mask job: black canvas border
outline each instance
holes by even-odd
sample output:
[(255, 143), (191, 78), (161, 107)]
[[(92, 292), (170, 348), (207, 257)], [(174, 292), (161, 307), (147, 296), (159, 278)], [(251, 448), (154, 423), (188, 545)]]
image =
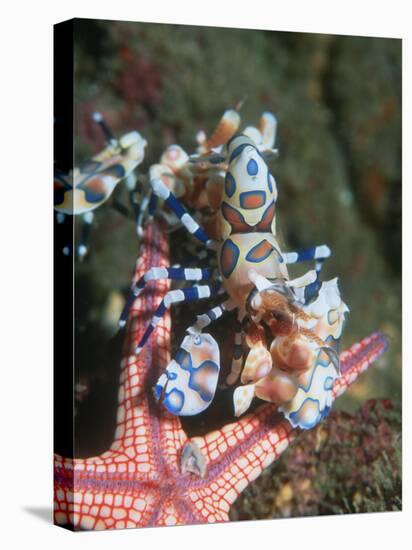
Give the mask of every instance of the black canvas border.
[[(53, 308), (54, 314), (54, 409), (53, 426), (54, 452), (67, 458), (74, 458), (74, 306), (74, 255), (65, 256), (62, 252), (63, 247), (73, 243), (74, 216), (67, 216), (64, 224), (58, 224), (54, 215), (54, 304)], [(54, 161), (55, 167), (68, 172), (73, 169), (74, 147), (74, 19), (54, 25), (54, 58), (53, 62), (54, 74)]]

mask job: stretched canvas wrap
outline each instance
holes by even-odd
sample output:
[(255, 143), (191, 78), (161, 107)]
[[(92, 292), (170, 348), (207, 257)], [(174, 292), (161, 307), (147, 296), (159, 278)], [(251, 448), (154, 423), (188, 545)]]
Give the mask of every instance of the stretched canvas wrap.
[(396, 39), (76, 19), (55, 25), (54, 209), (55, 275), (55, 402), (54, 523), (73, 530), (99, 530), (225, 522), (254, 519), (401, 510), (401, 41)]

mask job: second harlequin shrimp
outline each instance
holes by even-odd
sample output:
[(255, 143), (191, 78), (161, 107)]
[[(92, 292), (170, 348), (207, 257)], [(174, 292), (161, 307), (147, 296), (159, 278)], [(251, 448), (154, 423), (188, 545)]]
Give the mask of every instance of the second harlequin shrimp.
[[(87, 254), (89, 233), (94, 217), (94, 211), (108, 200), (119, 182), (127, 179), (144, 159), (144, 152), (147, 142), (137, 131), (130, 132), (116, 139), (100, 113), (94, 113), (93, 118), (103, 131), (107, 141), (105, 149), (69, 172), (63, 172), (57, 168), (54, 175), (54, 207), (59, 225), (64, 222), (66, 216), (81, 216), (84, 223), (83, 231), (76, 252), (81, 259)], [(72, 253), (68, 245), (62, 250), (65, 255)]]

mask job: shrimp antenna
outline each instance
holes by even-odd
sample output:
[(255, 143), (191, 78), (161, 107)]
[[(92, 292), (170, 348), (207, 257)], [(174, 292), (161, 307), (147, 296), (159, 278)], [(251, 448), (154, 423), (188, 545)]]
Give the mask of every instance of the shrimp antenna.
[(92, 115), (92, 119), (99, 125), (102, 130), (107, 142), (111, 142), (114, 138), (113, 134), (106, 122), (103, 116), (100, 112), (93, 112)]
[(239, 112), (243, 106), (244, 104), (248, 99), (248, 95), (247, 94), (240, 100), (239, 100), (235, 106), (235, 110)]

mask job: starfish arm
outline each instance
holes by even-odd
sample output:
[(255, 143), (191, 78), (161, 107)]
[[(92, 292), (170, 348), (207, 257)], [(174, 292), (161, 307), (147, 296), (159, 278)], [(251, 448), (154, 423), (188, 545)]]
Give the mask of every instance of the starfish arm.
[[(171, 504), (162, 507), (163, 491), (161, 487), (165, 480), (178, 475), (181, 450), (188, 438), (181, 428), (179, 419), (156, 405), (151, 389), (158, 375), (166, 366), (169, 360), (170, 330), (170, 313), (165, 316), (157, 328), (156, 338), (149, 342), (144, 352), (138, 358), (134, 352), (137, 343), (140, 339), (153, 312), (169, 288), (169, 281), (159, 281), (138, 298), (133, 305), (126, 333), (123, 359), (121, 365), (117, 424), (114, 441), (109, 450), (97, 456), (84, 459), (55, 457), (55, 520), (58, 525), (69, 525), (74, 529), (104, 529), (134, 527), (147, 525), (181, 523), (189, 519), (184, 508), (177, 503), (175, 513), (171, 511)], [(161, 266), (169, 265), (167, 237), (156, 224), (152, 224), (147, 227), (143, 240), (142, 248), (143, 252), (137, 263), (134, 281), (154, 265)]]
[(265, 405), (251, 414), (247, 415), (237, 422), (225, 426), (221, 429), (212, 432), (203, 437), (192, 438), (208, 460), (207, 473), (206, 477), (193, 483), (187, 496), (194, 504), (203, 520), (208, 522), (225, 521), (229, 519), (229, 511), (232, 504), (244, 489), (261, 474), (262, 470), (268, 466), (278, 458), (296, 435), (288, 421), (284, 420), (273, 405)]
[[(246, 416), (239, 421), (225, 426), (202, 437), (192, 438), (207, 459), (208, 463), (206, 477), (193, 483), (188, 493), (188, 497), (194, 504), (200, 517), (207, 521), (227, 521), (230, 507), (243, 490), (285, 451), (289, 444), (298, 434), (299, 430), (295, 429), (278, 413), (273, 405), (265, 405), (253, 413)], [(341, 354), (341, 364), (342, 376), (335, 382), (333, 393), (335, 398), (340, 395), (354, 382), (361, 372), (365, 371), (385, 350), (387, 345), (385, 337), (378, 333), (374, 333)]]
[[(179, 419), (162, 410), (160, 416), (158, 412), (153, 410), (156, 406), (151, 389), (160, 373), (170, 361), (170, 343), (171, 321), (168, 311), (157, 326), (156, 333), (140, 355), (135, 355), (135, 350), (154, 312), (170, 287), (169, 280), (160, 280), (151, 285), (138, 297), (132, 307), (126, 334), (126, 338), (121, 368), (116, 431), (111, 450), (123, 451), (132, 459), (138, 455), (143, 464), (143, 456), (147, 457), (146, 464), (139, 467), (149, 469), (150, 455), (158, 453), (159, 441), (165, 455), (177, 465), (179, 450), (186, 440), (186, 436), (181, 428)], [(142, 242), (142, 253), (137, 262), (133, 283), (140, 279), (147, 270), (154, 266), (161, 267), (169, 266), (169, 255), (167, 234), (153, 222), (147, 226)]]
[(367, 370), (369, 366), (377, 360), (386, 351), (388, 344), (387, 339), (383, 333), (375, 332), (358, 343), (353, 344), (349, 349), (340, 354), (341, 371), (342, 375), (335, 381), (333, 389), (333, 397), (335, 399), (344, 393), (349, 386), (354, 382), (361, 373)]
[[(136, 356), (134, 352), (136, 345), (144, 331), (148, 320), (160, 301), (164, 292), (168, 291), (168, 281), (159, 281), (155, 288), (151, 288), (134, 302), (132, 307), (125, 338), (123, 358), (121, 364), (120, 383), (118, 397), (117, 422), (114, 441), (110, 449), (117, 450), (123, 447), (126, 441), (131, 444), (130, 438), (134, 438), (137, 444), (147, 444), (148, 435), (146, 431), (149, 414), (146, 386), (155, 354), (160, 359), (161, 363), (167, 363), (170, 334), (170, 317), (165, 317), (159, 328), (156, 349), (152, 349), (149, 342), (144, 354)], [(167, 240), (160, 238), (158, 228), (152, 224), (147, 227), (144, 235), (142, 245), (142, 253), (137, 262), (133, 283), (148, 269), (153, 265), (166, 266), (168, 259), (168, 247)]]
[(54, 483), (54, 515), (56, 523), (62, 525), (69, 525), (74, 529), (116, 529), (148, 525), (156, 511), (158, 503), (158, 492), (157, 479), (149, 474), (139, 475), (137, 471), (138, 463), (129, 460), (124, 456), (109, 451), (100, 456), (83, 459), (67, 459), (55, 454)]

